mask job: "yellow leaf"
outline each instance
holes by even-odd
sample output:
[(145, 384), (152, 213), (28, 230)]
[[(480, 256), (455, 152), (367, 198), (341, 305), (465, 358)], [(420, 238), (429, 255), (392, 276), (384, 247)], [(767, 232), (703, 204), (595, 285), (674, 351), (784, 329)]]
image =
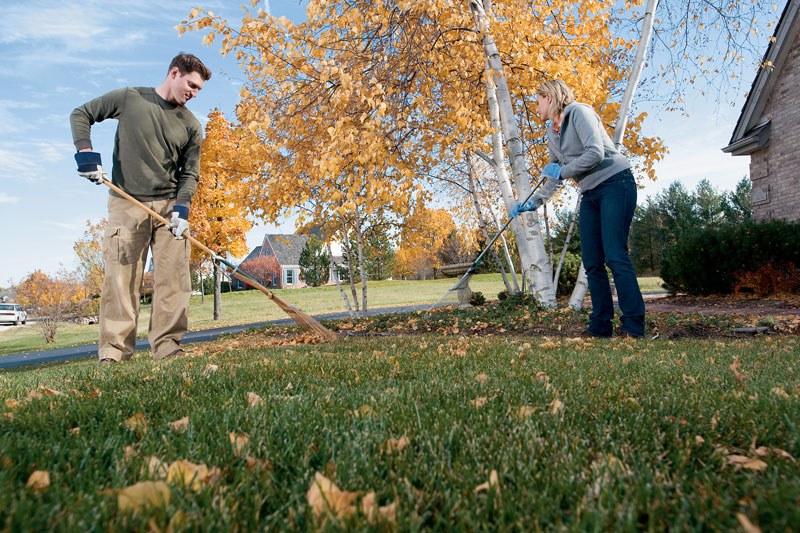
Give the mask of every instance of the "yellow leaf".
[(518, 418), (523, 419), (532, 416), (538, 410), (534, 407), (526, 406), (522, 406), (518, 408), (517, 413)]
[(184, 417), (180, 419), (169, 423), (173, 430), (181, 432), (187, 430), (189, 423), (188, 417)]
[(475, 487), (474, 492), (477, 493), (491, 488), (496, 490), (499, 489), (499, 481), (498, 474), (496, 470), (492, 470), (490, 473), (489, 480)]
[(262, 406), (264, 403), (263, 399), (257, 394), (252, 392), (247, 393), (249, 407), (252, 408)]
[(558, 399), (556, 398), (548, 406), (551, 413), (551, 414), (555, 414), (563, 410), (564, 406), (562, 402)]
[(122, 489), (117, 492), (117, 500), (119, 511), (131, 511), (136, 512), (146, 507), (166, 507), (169, 503), (171, 492), (166, 483), (162, 481), (143, 481)]
[(340, 489), (331, 481), (320, 473), (317, 472), (307, 493), (307, 500), (312, 509), (313, 514), (316, 518), (321, 517), (323, 513), (328, 512), (339, 518), (350, 516), (355, 512), (356, 508), (351, 503), (360, 495), (356, 492), (347, 492)]
[(375, 416), (375, 412), (371, 406), (367, 404), (364, 404), (357, 409), (349, 411), (352, 414), (357, 417), (361, 417), (362, 418), (366, 417)]
[(144, 413), (139, 413), (132, 416), (125, 421), (125, 426), (130, 430), (139, 433), (147, 433), (147, 424)]
[(482, 373), (476, 376), (475, 379), (480, 385), (484, 385), (486, 384), (488, 380), (488, 376), (487, 375)]
[(789, 459), (792, 463), (796, 462), (795, 458), (790, 454), (784, 450), (777, 448), (772, 448), (772, 452), (777, 455), (784, 458)]
[(239, 434), (232, 432), (229, 435), (229, 439), (234, 448), (234, 452), (237, 456), (241, 456), (248, 446), (249, 444), (249, 437), (244, 434)]
[(10, 398), (5, 400), (5, 404), (7, 408), (12, 409), (17, 407), (21, 404), (15, 399)]
[(382, 454), (392, 454), (396, 452), (402, 452), (403, 449), (410, 444), (410, 439), (406, 436), (404, 436), (399, 439), (390, 438), (381, 445), (380, 450)]
[(396, 523), (397, 506), (397, 502), (384, 506), (377, 506), (375, 491), (371, 491), (362, 498), (361, 503), (361, 511), (366, 517), (369, 523), (373, 524), (377, 523), (379, 517), (391, 523)]
[(211, 473), (205, 464), (195, 464), (185, 460), (178, 460), (169, 465), (167, 476), (167, 482), (189, 488), (197, 492), (209, 478)]
[(51, 482), (49, 472), (41, 470), (37, 470), (32, 473), (26, 483), (26, 487), (31, 489), (36, 492), (40, 492), (45, 490), (49, 487)]
[(79, 435), (80, 431), (80, 427), (74, 427), (69, 430), (69, 433), (73, 435)]
[(733, 454), (726, 457), (729, 463), (742, 468), (760, 471), (766, 469), (768, 465), (759, 459), (747, 457), (747, 456)]
[(159, 458), (154, 456), (148, 457), (147, 468), (148, 476), (160, 479), (165, 479), (168, 474), (168, 467), (166, 463), (162, 462)]

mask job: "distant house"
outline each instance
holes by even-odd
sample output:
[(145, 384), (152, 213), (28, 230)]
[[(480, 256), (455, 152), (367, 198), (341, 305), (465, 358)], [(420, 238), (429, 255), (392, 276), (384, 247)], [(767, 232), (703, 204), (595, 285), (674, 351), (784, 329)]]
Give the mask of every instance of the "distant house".
[[(255, 259), (261, 255), (262, 246), (258, 246), (239, 264), (243, 264), (249, 260)], [(243, 290), (246, 286), (245, 282), (237, 278), (233, 278), (233, 290)]]
[(760, 69), (753, 83), (729, 144), (722, 150), (735, 156), (750, 155), (750, 176), (752, 183), (752, 202), (754, 219), (759, 220), (782, 219), (788, 221), (800, 221), (800, 122), (800, 0), (789, 0), (783, 12), (763, 59), (764, 68)]
[[(300, 267), (299, 262), (301, 253), (309, 239), (309, 235), (285, 234), (266, 234), (261, 246), (255, 248), (244, 261), (261, 256), (274, 256), (281, 268), (281, 275), (274, 275), (268, 286), (273, 288), (300, 288), (308, 286), (300, 278)], [(332, 268), (328, 283), (335, 283), (336, 270)], [(334, 262), (338, 264), (342, 262), (342, 258), (334, 255)]]

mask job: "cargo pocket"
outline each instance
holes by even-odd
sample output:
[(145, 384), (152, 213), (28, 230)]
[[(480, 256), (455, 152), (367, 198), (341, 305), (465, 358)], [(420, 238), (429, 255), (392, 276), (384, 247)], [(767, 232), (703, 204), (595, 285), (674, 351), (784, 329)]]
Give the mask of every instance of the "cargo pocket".
[(136, 263), (138, 261), (140, 254), (139, 246), (135, 243), (130, 231), (126, 228), (122, 227), (113, 227), (108, 229), (104, 238), (104, 261), (121, 265), (128, 265)]

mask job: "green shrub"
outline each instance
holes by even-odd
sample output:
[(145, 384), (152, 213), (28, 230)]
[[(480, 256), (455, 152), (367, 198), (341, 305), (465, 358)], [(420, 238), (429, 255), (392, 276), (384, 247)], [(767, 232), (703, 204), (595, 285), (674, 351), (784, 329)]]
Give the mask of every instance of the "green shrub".
[[(581, 256), (575, 253), (567, 252), (561, 272), (557, 290), (557, 296), (567, 296), (571, 294), (576, 283), (581, 263)], [(556, 264), (553, 268), (557, 268)]]
[(486, 299), (482, 292), (478, 291), (473, 291), (470, 300), (470, 304), (474, 306), (480, 306), (486, 303)]
[(509, 295), (509, 291), (507, 290), (503, 290), (498, 293), (498, 299), (501, 301), (505, 300)]
[(698, 231), (691, 235), (685, 235), (674, 245), (666, 250), (661, 267), (661, 274), (665, 288), (672, 293), (683, 292), (696, 295), (727, 294), (734, 292), (737, 272), (754, 272), (766, 264), (790, 262), (800, 265), (800, 223), (791, 223), (780, 221), (764, 222), (749, 222), (738, 225), (729, 225)]

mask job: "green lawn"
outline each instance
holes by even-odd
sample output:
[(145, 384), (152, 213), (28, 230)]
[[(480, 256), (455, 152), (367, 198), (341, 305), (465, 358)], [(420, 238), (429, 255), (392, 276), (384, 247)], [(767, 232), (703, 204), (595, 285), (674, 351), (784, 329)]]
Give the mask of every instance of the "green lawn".
[[(224, 293), (222, 297), (222, 320), (213, 321), (213, 297), (207, 296), (202, 304), (200, 296), (192, 296), (189, 318), (191, 331), (287, 318), (286, 314), (259, 291)], [(37, 326), (33, 324), (25, 327), (0, 326), (0, 355), (96, 343), (98, 336), (96, 325), (78, 325), (64, 322), (59, 328), (55, 342), (47, 346)], [(368, 308), (432, 303), (438, 300), (458, 279), (452, 278), (424, 281), (381, 281), (368, 283)], [(309, 314), (317, 314), (347, 310), (336, 285), (315, 288), (278, 290), (274, 292), (282, 299)], [(475, 275), (469, 284), (472, 290), (481, 292), (489, 299), (496, 299), (498, 293), (505, 288), (500, 274)], [(150, 312), (149, 307), (141, 310), (137, 336), (144, 339), (147, 335)], [(639, 279), (643, 291), (660, 289), (661, 278), (650, 278)], [(453, 292), (446, 301), (456, 302), (457, 298)], [(361, 289), (358, 285), (358, 294), (361, 299)], [(348, 298), (352, 299), (347, 285)]]
[[(289, 346), (269, 329), (198, 346), (192, 357), (157, 364), (140, 354), (130, 363), (101, 367), (88, 360), (0, 373), (6, 414), (0, 417), (0, 522), (5, 530), (164, 530), (168, 525), (187, 530), (312, 530), (321, 526), (306, 498), (316, 472), (324, 474), (344, 491), (358, 492), (357, 501), (373, 490), (380, 506), (395, 504), (397, 530), (739, 530), (739, 516), (768, 532), (800, 529), (800, 434), (800, 370), (797, 337), (726, 340), (584, 341), (535, 337), (464, 336), (439, 333), (411, 336), (349, 338), (332, 344)], [(181, 459), (219, 469), (208, 479), (195, 479), (193, 489), (172, 478), (165, 486), (171, 496), (168, 504), (140, 509), (135, 515), (121, 509), (117, 490), (162, 476), (147, 471), (151, 456), (171, 465)], [(357, 512), (345, 521), (327, 520), (325, 527), (362, 530), (368, 527), (366, 516)], [(35, 470), (48, 471), (51, 485), (40, 492), (24, 485)], [(385, 441), (408, 437), (408, 447), (397, 454), (381, 453)], [(179, 432), (169, 424), (186, 416), (189, 424)], [(497, 471), (497, 485), (475, 491)], [(264, 401), (250, 408), (249, 393)], [(230, 434), (242, 445), (237, 453)]]

